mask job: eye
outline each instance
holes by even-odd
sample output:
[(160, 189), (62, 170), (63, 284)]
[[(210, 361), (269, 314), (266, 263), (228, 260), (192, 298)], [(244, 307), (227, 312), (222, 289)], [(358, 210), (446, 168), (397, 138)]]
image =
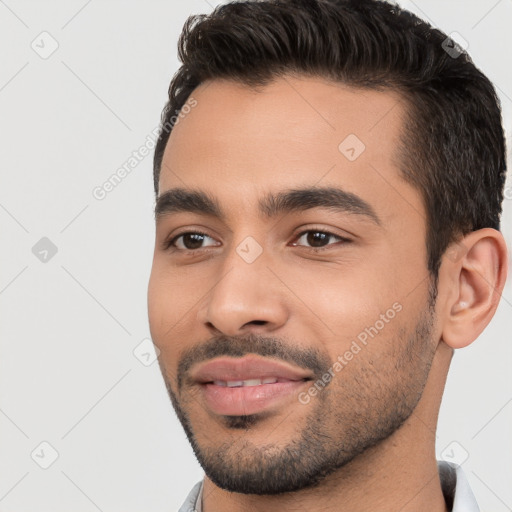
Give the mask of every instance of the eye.
[[(192, 231), (179, 234), (171, 239), (163, 243), (163, 249), (167, 250), (174, 248), (180, 251), (193, 251), (209, 247), (218, 245), (214, 239), (205, 233), (197, 231)], [(351, 243), (350, 239), (325, 231), (317, 229), (310, 229), (302, 232), (297, 236), (296, 241), (291, 245), (308, 247), (317, 252), (329, 248), (333, 243), (328, 242), (334, 239), (335, 242)]]
[[(179, 250), (196, 250), (208, 246), (217, 245), (213, 238), (204, 233), (196, 231), (191, 232), (187, 232), (177, 235), (170, 240), (164, 243), (164, 249), (169, 249), (173, 247)], [(208, 240), (213, 241), (213, 243), (210, 243), (205, 246), (202, 246), (203, 242)]]
[(296, 243), (302, 241), (308, 244), (311, 248), (315, 250), (320, 251), (334, 244), (330, 244), (328, 243), (330, 239), (335, 239), (339, 241), (347, 243), (351, 242), (351, 240), (347, 238), (339, 236), (329, 232), (316, 229), (312, 229), (301, 232), (298, 236), (297, 241), (292, 244), (295, 245), (303, 245)]

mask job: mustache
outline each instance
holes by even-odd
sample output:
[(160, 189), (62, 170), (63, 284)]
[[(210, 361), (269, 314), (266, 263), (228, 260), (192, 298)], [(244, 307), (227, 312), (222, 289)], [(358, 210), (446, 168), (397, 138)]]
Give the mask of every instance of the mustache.
[(193, 384), (188, 375), (191, 366), (222, 356), (236, 357), (240, 358), (249, 354), (254, 354), (264, 357), (280, 360), (294, 365), (300, 368), (313, 372), (318, 379), (329, 370), (332, 363), (328, 357), (317, 349), (309, 348), (302, 348), (290, 342), (284, 342), (278, 338), (258, 335), (252, 333), (242, 336), (227, 336), (223, 335), (212, 338), (201, 344), (185, 350), (180, 358), (177, 369), (177, 382), (179, 391), (186, 384)]

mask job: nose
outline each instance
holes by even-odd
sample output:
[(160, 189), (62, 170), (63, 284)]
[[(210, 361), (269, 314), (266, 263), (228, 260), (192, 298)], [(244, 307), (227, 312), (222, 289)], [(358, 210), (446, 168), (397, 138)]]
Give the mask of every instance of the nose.
[(224, 262), (220, 276), (210, 292), (206, 297), (199, 312), (199, 318), (210, 331), (219, 331), (225, 335), (232, 336), (246, 334), (251, 331), (260, 333), (275, 331), (284, 325), (288, 318), (288, 310), (282, 284), (275, 274), (268, 267), (267, 259), (262, 255), (254, 262), (248, 263), (234, 250)]

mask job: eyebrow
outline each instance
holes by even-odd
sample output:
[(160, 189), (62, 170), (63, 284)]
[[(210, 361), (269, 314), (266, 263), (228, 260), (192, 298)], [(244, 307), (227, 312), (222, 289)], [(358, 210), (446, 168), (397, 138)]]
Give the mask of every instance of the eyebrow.
[[(380, 226), (381, 222), (371, 205), (355, 194), (336, 187), (315, 187), (291, 189), (274, 193), (267, 193), (259, 202), (260, 213), (263, 217), (272, 218), (285, 213), (289, 213), (316, 208), (322, 208), (341, 213), (346, 213), (364, 216)], [(216, 198), (201, 190), (180, 188), (173, 188), (162, 193), (157, 199), (155, 207), (155, 220), (157, 221), (163, 217), (176, 213), (185, 212), (211, 216), (226, 221), (226, 215)]]

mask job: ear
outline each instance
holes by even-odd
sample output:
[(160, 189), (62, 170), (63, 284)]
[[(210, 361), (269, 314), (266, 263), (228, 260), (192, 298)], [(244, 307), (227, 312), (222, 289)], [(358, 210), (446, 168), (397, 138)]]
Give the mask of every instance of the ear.
[(473, 342), (481, 333), (488, 324), (496, 311), (504, 286), (507, 274), (507, 251), (505, 242), (501, 232), (490, 228), (484, 228), (470, 233), (462, 239), (450, 245), (443, 257), (440, 272), (440, 286), (443, 278), (446, 295), (446, 299), (443, 303), (443, 321), (442, 340), (452, 348), (462, 348)]

